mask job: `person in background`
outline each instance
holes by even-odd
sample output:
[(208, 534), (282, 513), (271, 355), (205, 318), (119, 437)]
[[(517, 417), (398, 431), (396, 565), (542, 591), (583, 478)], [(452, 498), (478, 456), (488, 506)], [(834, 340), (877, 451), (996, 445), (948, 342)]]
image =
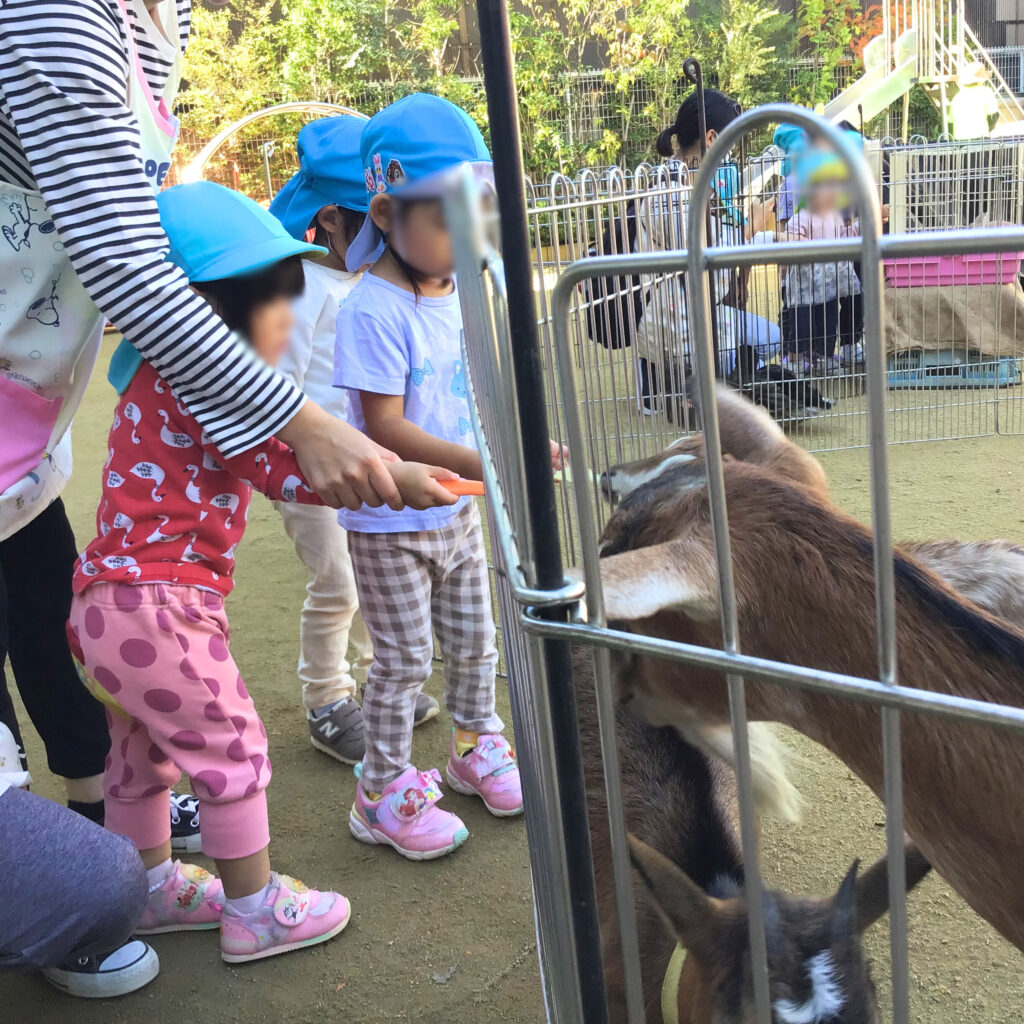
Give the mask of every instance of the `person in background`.
[[(327, 250), (326, 256), (303, 259), (305, 290), (294, 302), (295, 325), (289, 347), (282, 357), (278, 368), (329, 413), (345, 420), (350, 406), (346, 390), (333, 387), (333, 366), (338, 309), (361, 278), (361, 269), (348, 272), (344, 258), (366, 215), (369, 203), (358, 147), (366, 120), (347, 114), (315, 120), (301, 129), (297, 141), (299, 170), (273, 199), (270, 209), (293, 238), (313, 242)], [(334, 510), (324, 506), (277, 502), (284, 526), (310, 576), (300, 620), (300, 647), (298, 669), (312, 746), (346, 764), (360, 763), (365, 752), (363, 713), (356, 698), (357, 682), (366, 682), (366, 671), (372, 660), (372, 646), (360, 613), (346, 534)], [(438, 702), (423, 692), (417, 698), (414, 724), (420, 725), (439, 714)], [(347, 659), (350, 644), (355, 654), (352, 665)]]
[[(860, 295), (860, 282), (850, 260), (839, 260), (822, 263), (790, 265), (785, 276), (785, 292), (790, 311), (792, 334), (784, 343), (784, 362), (801, 373), (830, 372), (838, 368), (835, 353), (840, 317), (840, 303), (845, 299), (852, 313), (854, 297)], [(839, 155), (826, 144), (810, 143), (802, 150), (795, 161), (799, 192), (798, 208), (778, 237), (793, 240), (832, 240), (859, 234), (859, 222), (848, 220), (844, 211), (850, 204), (843, 188), (849, 174)], [(860, 135), (849, 133), (850, 137), (860, 144)]]
[(958, 77), (958, 88), (950, 104), (950, 116), (953, 139), (966, 140), (990, 137), (999, 119), (999, 105), (997, 96), (990, 83), (993, 72), (980, 62), (975, 61), (968, 64)]
[[(224, 600), (233, 588), (234, 553), (244, 534), (252, 485), (273, 499), (319, 504), (291, 449), (272, 438), (237, 456), (223, 453), (148, 361), (138, 367), (120, 398), (110, 433), (95, 537), (85, 548), (76, 567), (69, 631), (91, 691), (105, 706), (112, 743), (104, 778), (108, 827), (133, 839), (147, 870), (149, 893), (137, 933), (220, 929), (222, 959), (234, 963), (259, 959), (331, 939), (347, 925), (349, 902), (337, 893), (313, 890), (270, 869), (266, 789), (271, 775), (266, 732), (229, 649)], [(293, 322), (291, 303), (303, 288), (302, 255), (325, 255), (323, 249), (293, 240), (270, 214), (246, 197), (207, 181), (164, 190), (157, 203), (171, 244), (170, 258), (231, 328), (248, 339), (256, 355), (272, 367), (288, 345)], [(197, 867), (172, 860), (166, 805), (167, 791), (185, 770), (203, 804), (204, 852), (215, 860), (221, 880)], [(386, 464), (406, 502), (421, 509), (455, 500), (438, 482), (453, 473), (397, 460)]]
[[(689, 357), (689, 331), (684, 280), (679, 276), (657, 278), (651, 285), (642, 320), (637, 329), (635, 351), (639, 361), (640, 390), (639, 405), (644, 415), (652, 415), (657, 409), (660, 396), (668, 398), (668, 412), (672, 412), (672, 396), (683, 393), (682, 370)], [(736, 344), (750, 343), (761, 361), (768, 361), (779, 349), (781, 338), (778, 325), (745, 310), (747, 274), (724, 270), (714, 273), (715, 314), (721, 363), (715, 372), (726, 374), (733, 372)], [(716, 90), (704, 89), (706, 138), (701, 138), (697, 92), (692, 93), (679, 107), (675, 122), (660, 133), (656, 143), (658, 154), (669, 158), (665, 173), (676, 180), (698, 166), (705, 150), (742, 111), (736, 100)], [(654, 251), (685, 247), (687, 206), (674, 197), (656, 195), (642, 202), (638, 214), (637, 251)], [(732, 208), (727, 176), (717, 181), (712, 199), (711, 245), (736, 245), (763, 228), (765, 220), (773, 211), (773, 203), (755, 204), (749, 222), (743, 225)]]
[[(443, 658), (446, 704), (454, 722), (446, 779), (457, 792), (478, 797), (494, 816), (519, 815), (523, 807), (518, 765), (495, 707), (497, 649), (483, 534), (477, 502), (464, 496), (453, 507), (385, 514), (372, 508), (343, 512), (362, 610), (375, 652), (364, 697), (366, 751), (348, 824), (354, 836), (365, 843), (389, 846), (410, 860), (430, 860), (455, 850), (469, 835), (460, 817), (439, 807), (441, 774), (436, 770), (420, 771), (411, 763), (415, 698), (431, 675), (435, 630)], [(491, 159), (476, 124), (463, 111), (436, 95), (412, 94), (377, 113), (364, 128), (360, 152), (367, 188), (373, 193), (367, 218), (346, 256), (351, 270), (364, 265), (386, 243), (382, 253), (342, 306), (338, 319), (335, 382), (350, 392), (353, 423), (406, 458), (427, 459), (474, 480), (482, 479), (482, 466), (470, 420), (467, 374), (462, 361), (462, 317), (455, 279), (452, 246), (441, 201), (449, 176), (467, 164), (481, 181), (491, 180)], [(561, 465), (562, 450), (552, 445), (552, 462)]]

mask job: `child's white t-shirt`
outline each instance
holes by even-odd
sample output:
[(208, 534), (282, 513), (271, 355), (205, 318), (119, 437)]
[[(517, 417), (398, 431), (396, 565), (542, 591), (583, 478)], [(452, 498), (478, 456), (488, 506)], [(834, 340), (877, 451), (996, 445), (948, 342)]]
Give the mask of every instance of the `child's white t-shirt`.
[(310, 399), (335, 416), (347, 420), (349, 403), (347, 391), (334, 386), (334, 354), (338, 309), (359, 282), (360, 275), (330, 268), (314, 261), (302, 260), (305, 279), (305, 291), (293, 303), (295, 322), (289, 347), (279, 363), (278, 369), (303, 390)]
[[(335, 386), (348, 389), (350, 397), (349, 422), (363, 432), (366, 428), (358, 391), (404, 396), (404, 418), (440, 439), (473, 448), (477, 447), (469, 416), (466, 380), (461, 351), (462, 316), (457, 291), (442, 297), (417, 296), (368, 272), (350, 294), (338, 314), (334, 367)], [(422, 510), (361, 507), (359, 511), (340, 510), (339, 520), (346, 529), (361, 532), (411, 532), (437, 529), (449, 523), (470, 498), (463, 498), (454, 505)]]

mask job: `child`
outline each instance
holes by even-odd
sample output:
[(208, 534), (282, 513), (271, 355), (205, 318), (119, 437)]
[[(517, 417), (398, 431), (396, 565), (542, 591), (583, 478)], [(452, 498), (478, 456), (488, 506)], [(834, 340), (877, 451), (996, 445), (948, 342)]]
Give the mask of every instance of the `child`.
[[(794, 363), (802, 373), (817, 368), (826, 372), (836, 369), (835, 349), (840, 317), (840, 303), (844, 301), (852, 309), (853, 297), (860, 294), (860, 283), (851, 261), (839, 260), (825, 263), (791, 265), (784, 277), (789, 329), (784, 345), (784, 362)], [(800, 198), (798, 211), (789, 219), (782, 237), (790, 239), (832, 240), (859, 234), (858, 221), (847, 222), (842, 211), (847, 204), (843, 184), (847, 176), (846, 168), (839, 156), (829, 148), (810, 146), (798, 155), (796, 169)]]
[[(311, 122), (300, 131), (297, 142), (300, 169), (276, 196), (269, 208), (293, 238), (324, 246), (326, 256), (303, 260), (305, 291), (294, 303), (295, 327), (279, 368), (325, 410), (344, 420), (348, 411), (347, 391), (333, 387), (333, 360), (338, 309), (360, 278), (360, 273), (347, 271), (344, 257), (370, 206), (358, 150), (365, 119), (343, 114)], [(312, 746), (346, 764), (358, 764), (364, 753), (362, 709), (355, 699), (358, 674), (365, 684), (366, 670), (372, 659), (372, 647), (361, 618), (345, 533), (334, 510), (324, 506), (277, 502), (284, 526), (310, 576), (300, 620), (300, 646), (298, 667)], [(416, 726), (438, 715), (438, 703), (426, 694), (418, 695), (415, 722)], [(346, 657), (350, 642), (357, 655), (352, 667)]]
[[(364, 843), (388, 845), (410, 860), (432, 859), (456, 849), (469, 835), (459, 817), (436, 806), (442, 795), (438, 771), (419, 771), (411, 763), (411, 737), (415, 698), (431, 674), (432, 626), (439, 639), (445, 669), (445, 698), (454, 726), (446, 777), (453, 789), (482, 798), (489, 812), (498, 816), (518, 815), (523, 808), (518, 767), (495, 708), (495, 635), (479, 510), (472, 499), (462, 498), (454, 507), (421, 512), (343, 511), (362, 612), (373, 641), (374, 656), (364, 697), (366, 755), (349, 820), (352, 833)], [(480, 479), (483, 471), (471, 428), (460, 342), (462, 319), (453, 273), (452, 246), (440, 201), (447, 173), (469, 163), (480, 178), (489, 179), (492, 161), (476, 125), (463, 111), (439, 97), (413, 93), (380, 112), (365, 126), (360, 147), (367, 188), (374, 193), (363, 228), (347, 252), (348, 267), (358, 268), (386, 241), (387, 248), (340, 308), (335, 362), (336, 384), (349, 390), (353, 423), (404, 458), (427, 457), (467, 478)]]
[[(221, 956), (230, 963), (258, 959), (332, 938), (347, 925), (350, 904), (338, 893), (311, 890), (290, 877), (269, 871), (266, 787), (270, 778), (266, 733), (230, 654), (224, 599), (233, 586), (234, 551), (245, 529), (252, 480), (269, 497), (307, 503), (319, 501), (304, 481), (293, 453), (273, 438), (232, 459), (222, 456), (148, 363), (143, 363), (121, 396), (110, 435), (96, 537), (79, 557), (69, 627), (93, 692), (107, 707), (112, 746), (104, 778), (108, 827), (133, 839), (148, 871), (149, 894), (139, 933), (221, 928)], [(246, 335), (261, 358), (274, 365), (287, 345), (292, 323), (290, 300), (302, 290), (301, 255), (324, 251), (292, 240), (269, 214), (246, 198), (214, 184), (201, 182), (165, 190), (157, 201), (171, 245), (171, 257), (232, 329)], [(224, 883), (201, 869), (171, 861), (166, 793), (183, 769), (203, 803), (204, 849), (216, 862)], [(418, 467), (388, 463), (405, 499), (421, 504), (452, 499)]]

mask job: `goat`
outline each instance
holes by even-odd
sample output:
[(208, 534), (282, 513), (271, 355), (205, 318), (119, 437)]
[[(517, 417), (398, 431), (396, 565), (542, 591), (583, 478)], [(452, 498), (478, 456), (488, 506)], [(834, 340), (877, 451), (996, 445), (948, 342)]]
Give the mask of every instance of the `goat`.
[[(656, 729), (620, 711), (617, 716), (621, 775), (632, 856), (641, 883), (635, 889), (646, 1020), (655, 1024), (745, 1024), (754, 1017), (742, 857), (734, 824), (734, 779), (725, 765), (684, 741), (671, 729)], [(887, 866), (884, 858), (858, 877), (855, 862), (835, 895), (827, 898), (802, 898), (771, 891), (764, 898), (771, 996), (779, 1023), (870, 1024), (878, 1019), (875, 995), (859, 936), (888, 910)], [(573, 661), (605, 968), (612, 1024), (625, 1020), (624, 980), (618, 942), (607, 811), (597, 727), (592, 660), (587, 649), (576, 648)], [(913, 846), (907, 846), (907, 884), (910, 889), (930, 870), (927, 861)], [(665, 980), (677, 943), (688, 952), (678, 976)]]
[[(899, 542), (898, 549), (932, 570), (962, 595), (992, 613), (1024, 629), (1024, 547), (1004, 540), (965, 541), (947, 540)], [(828, 498), (827, 480), (821, 464), (807, 452), (790, 441), (774, 421), (761, 410), (721, 388), (717, 399), (721, 413), (722, 456), (751, 463), (809, 488), (824, 499)], [(706, 483), (702, 435), (692, 434), (677, 439), (663, 451), (645, 459), (613, 466), (600, 475), (600, 486), (605, 497), (614, 504), (627, 494), (671, 469), (677, 469), (680, 487), (703, 487)]]
[[(725, 461), (724, 470), (741, 638), (746, 652), (774, 660), (869, 678), (876, 674), (872, 539), (868, 529), (830, 503), (823, 471), (813, 458), (786, 440), (769, 418), (736, 395), (720, 389), (718, 397)], [(1024, 950), (1024, 802), (1017, 783), (1024, 771), (1024, 742), (1014, 734), (942, 718), (907, 713), (902, 720), (906, 829), (927, 858), (968, 903), (1010, 941)], [(671, 465), (623, 497), (602, 533), (602, 582), (608, 619), (624, 629), (713, 648), (720, 645), (718, 586), (706, 488), (692, 461)], [(1024, 630), (960, 594), (934, 571), (936, 549), (924, 549), (920, 559), (905, 546), (894, 549), (898, 656), (901, 677), (909, 686), (1017, 707), (1024, 703)], [(876, 708), (748, 678), (748, 712), (751, 719), (785, 722), (831, 750), (881, 797), (883, 772)], [(617, 695), (651, 724), (702, 728), (727, 722), (727, 698), (721, 673), (622, 652), (615, 657)], [(1007, 547), (987, 550), (994, 560), (1021, 556)], [(986, 581), (970, 594), (990, 601), (995, 594)]]

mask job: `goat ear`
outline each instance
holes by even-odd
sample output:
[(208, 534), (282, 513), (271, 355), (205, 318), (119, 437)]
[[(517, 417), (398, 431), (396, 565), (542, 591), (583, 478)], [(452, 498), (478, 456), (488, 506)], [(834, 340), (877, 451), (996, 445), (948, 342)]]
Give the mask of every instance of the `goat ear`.
[[(887, 857), (883, 856), (858, 879), (856, 886), (857, 932), (862, 933), (887, 913), (889, 909), (888, 876)], [(930, 871), (931, 865), (913, 842), (909, 839), (905, 841), (904, 850), (906, 861), (906, 888), (909, 893)]]
[(647, 890), (653, 903), (683, 947), (696, 957), (708, 962), (713, 958), (721, 923), (716, 901), (707, 896), (683, 871), (670, 860), (630, 834), (628, 838), (632, 864)]
[(852, 940), (857, 933), (857, 875), (860, 862), (855, 860), (843, 880), (833, 900), (831, 927), (831, 938), (834, 943)]
[(695, 621), (712, 621), (717, 618), (719, 605), (716, 569), (709, 536), (705, 544), (696, 535), (604, 557), (600, 562), (606, 617), (610, 620), (631, 621), (647, 618), (664, 610), (679, 610)]

